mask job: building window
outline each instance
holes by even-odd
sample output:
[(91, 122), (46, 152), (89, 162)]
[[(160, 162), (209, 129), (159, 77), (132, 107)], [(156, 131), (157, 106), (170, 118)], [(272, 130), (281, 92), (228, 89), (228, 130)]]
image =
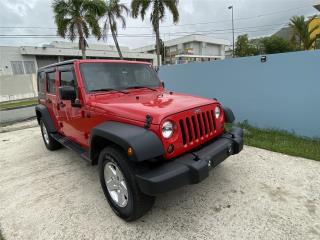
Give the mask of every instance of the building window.
[(184, 46), (184, 48), (190, 48), (191, 47), (191, 43), (185, 43)]
[(26, 75), (27, 74), (32, 74), (36, 72), (35, 68), (35, 64), (34, 61), (24, 61), (24, 66)]
[(11, 65), (13, 74), (15, 75), (24, 74), (23, 64), (22, 61), (11, 61)]
[(51, 72), (46, 74), (47, 84), (47, 92), (49, 93), (56, 94), (56, 90), (55, 77), (55, 72)]

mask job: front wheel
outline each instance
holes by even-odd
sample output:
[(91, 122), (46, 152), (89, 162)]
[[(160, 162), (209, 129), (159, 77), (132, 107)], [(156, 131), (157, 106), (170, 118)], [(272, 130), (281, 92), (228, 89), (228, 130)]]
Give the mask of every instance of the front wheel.
[(138, 219), (152, 207), (156, 198), (154, 197), (146, 195), (141, 192), (136, 182), (134, 173), (135, 171), (134, 166), (129, 165), (127, 157), (121, 149), (112, 145), (102, 150), (99, 156), (99, 175), (102, 188), (112, 210), (120, 217), (126, 221), (132, 221)]

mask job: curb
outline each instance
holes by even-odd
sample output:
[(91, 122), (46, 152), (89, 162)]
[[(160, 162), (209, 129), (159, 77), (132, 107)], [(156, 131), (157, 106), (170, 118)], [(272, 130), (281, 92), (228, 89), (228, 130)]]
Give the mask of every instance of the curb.
[(38, 122), (37, 122), (35, 117), (34, 117), (23, 120), (8, 123), (4, 125), (1, 125), (0, 123), (0, 134), (3, 133), (7, 132), (11, 132), (19, 130), (31, 128), (36, 127), (38, 126)]

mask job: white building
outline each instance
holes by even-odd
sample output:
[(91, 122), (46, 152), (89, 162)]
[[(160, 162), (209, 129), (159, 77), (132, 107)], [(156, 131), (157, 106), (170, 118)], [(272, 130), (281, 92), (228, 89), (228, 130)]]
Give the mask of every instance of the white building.
[[(0, 75), (14, 75), (31, 74), (35, 73), (38, 68), (61, 61), (73, 59), (81, 58), (81, 52), (78, 48), (78, 44), (73, 43), (61, 42), (56, 41), (42, 47), (32, 46), (10, 47), (12, 46), (0, 46)], [(87, 58), (92, 59), (102, 58), (103, 59), (119, 59), (119, 56), (115, 46), (112, 46), (100, 44), (90, 44), (86, 52)], [(146, 61), (156, 65), (157, 63), (155, 54), (139, 53), (131, 51), (126, 47), (121, 47), (123, 55), (126, 60)]]
[(233, 45), (226, 45), (225, 48), (225, 58), (228, 59), (233, 57)]
[[(219, 39), (215, 39), (204, 35), (190, 35), (170, 40), (164, 42), (165, 51), (164, 56), (164, 64), (175, 64), (186, 63), (194, 61), (206, 61), (221, 60), (225, 58), (225, 46), (229, 44), (228, 40)], [(139, 48), (132, 50), (141, 53), (149, 53), (156, 54), (155, 44)]]
[[(63, 42), (51, 42), (53, 43), (41, 47), (33, 46), (24, 46), (18, 47), (0, 46), (0, 102), (20, 99), (37, 97), (37, 89), (36, 72), (38, 68), (61, 61), (73, 59), (79, 59), (82, 57), (81, 52), (78, 48), (78, 44)], [(90, 59), (119, 59), (118, 53), (115, 47), (99, 44), (90, 44), (86, 52), (87, 58)], [(128, 60), (146, 61), (156, 65), (157, 63), (155, 54), (141, 53), (130, 51), (130, 49), (125, 47), (121, 47), (124, 58)]]

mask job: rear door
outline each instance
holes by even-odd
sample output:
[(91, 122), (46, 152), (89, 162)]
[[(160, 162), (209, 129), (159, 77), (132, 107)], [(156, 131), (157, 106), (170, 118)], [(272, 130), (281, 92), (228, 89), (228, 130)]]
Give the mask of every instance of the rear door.
[(58, 119), (58, 115), (59, 115), (58, 111), (57, 92), (56, 70), (57, 69), (53, 68), (45, 71), (46, 87), (45, 105), (46, 105), (49, 111), (51, 118), (58, 129), (59, 129), (58, 124), (57, 126)]

